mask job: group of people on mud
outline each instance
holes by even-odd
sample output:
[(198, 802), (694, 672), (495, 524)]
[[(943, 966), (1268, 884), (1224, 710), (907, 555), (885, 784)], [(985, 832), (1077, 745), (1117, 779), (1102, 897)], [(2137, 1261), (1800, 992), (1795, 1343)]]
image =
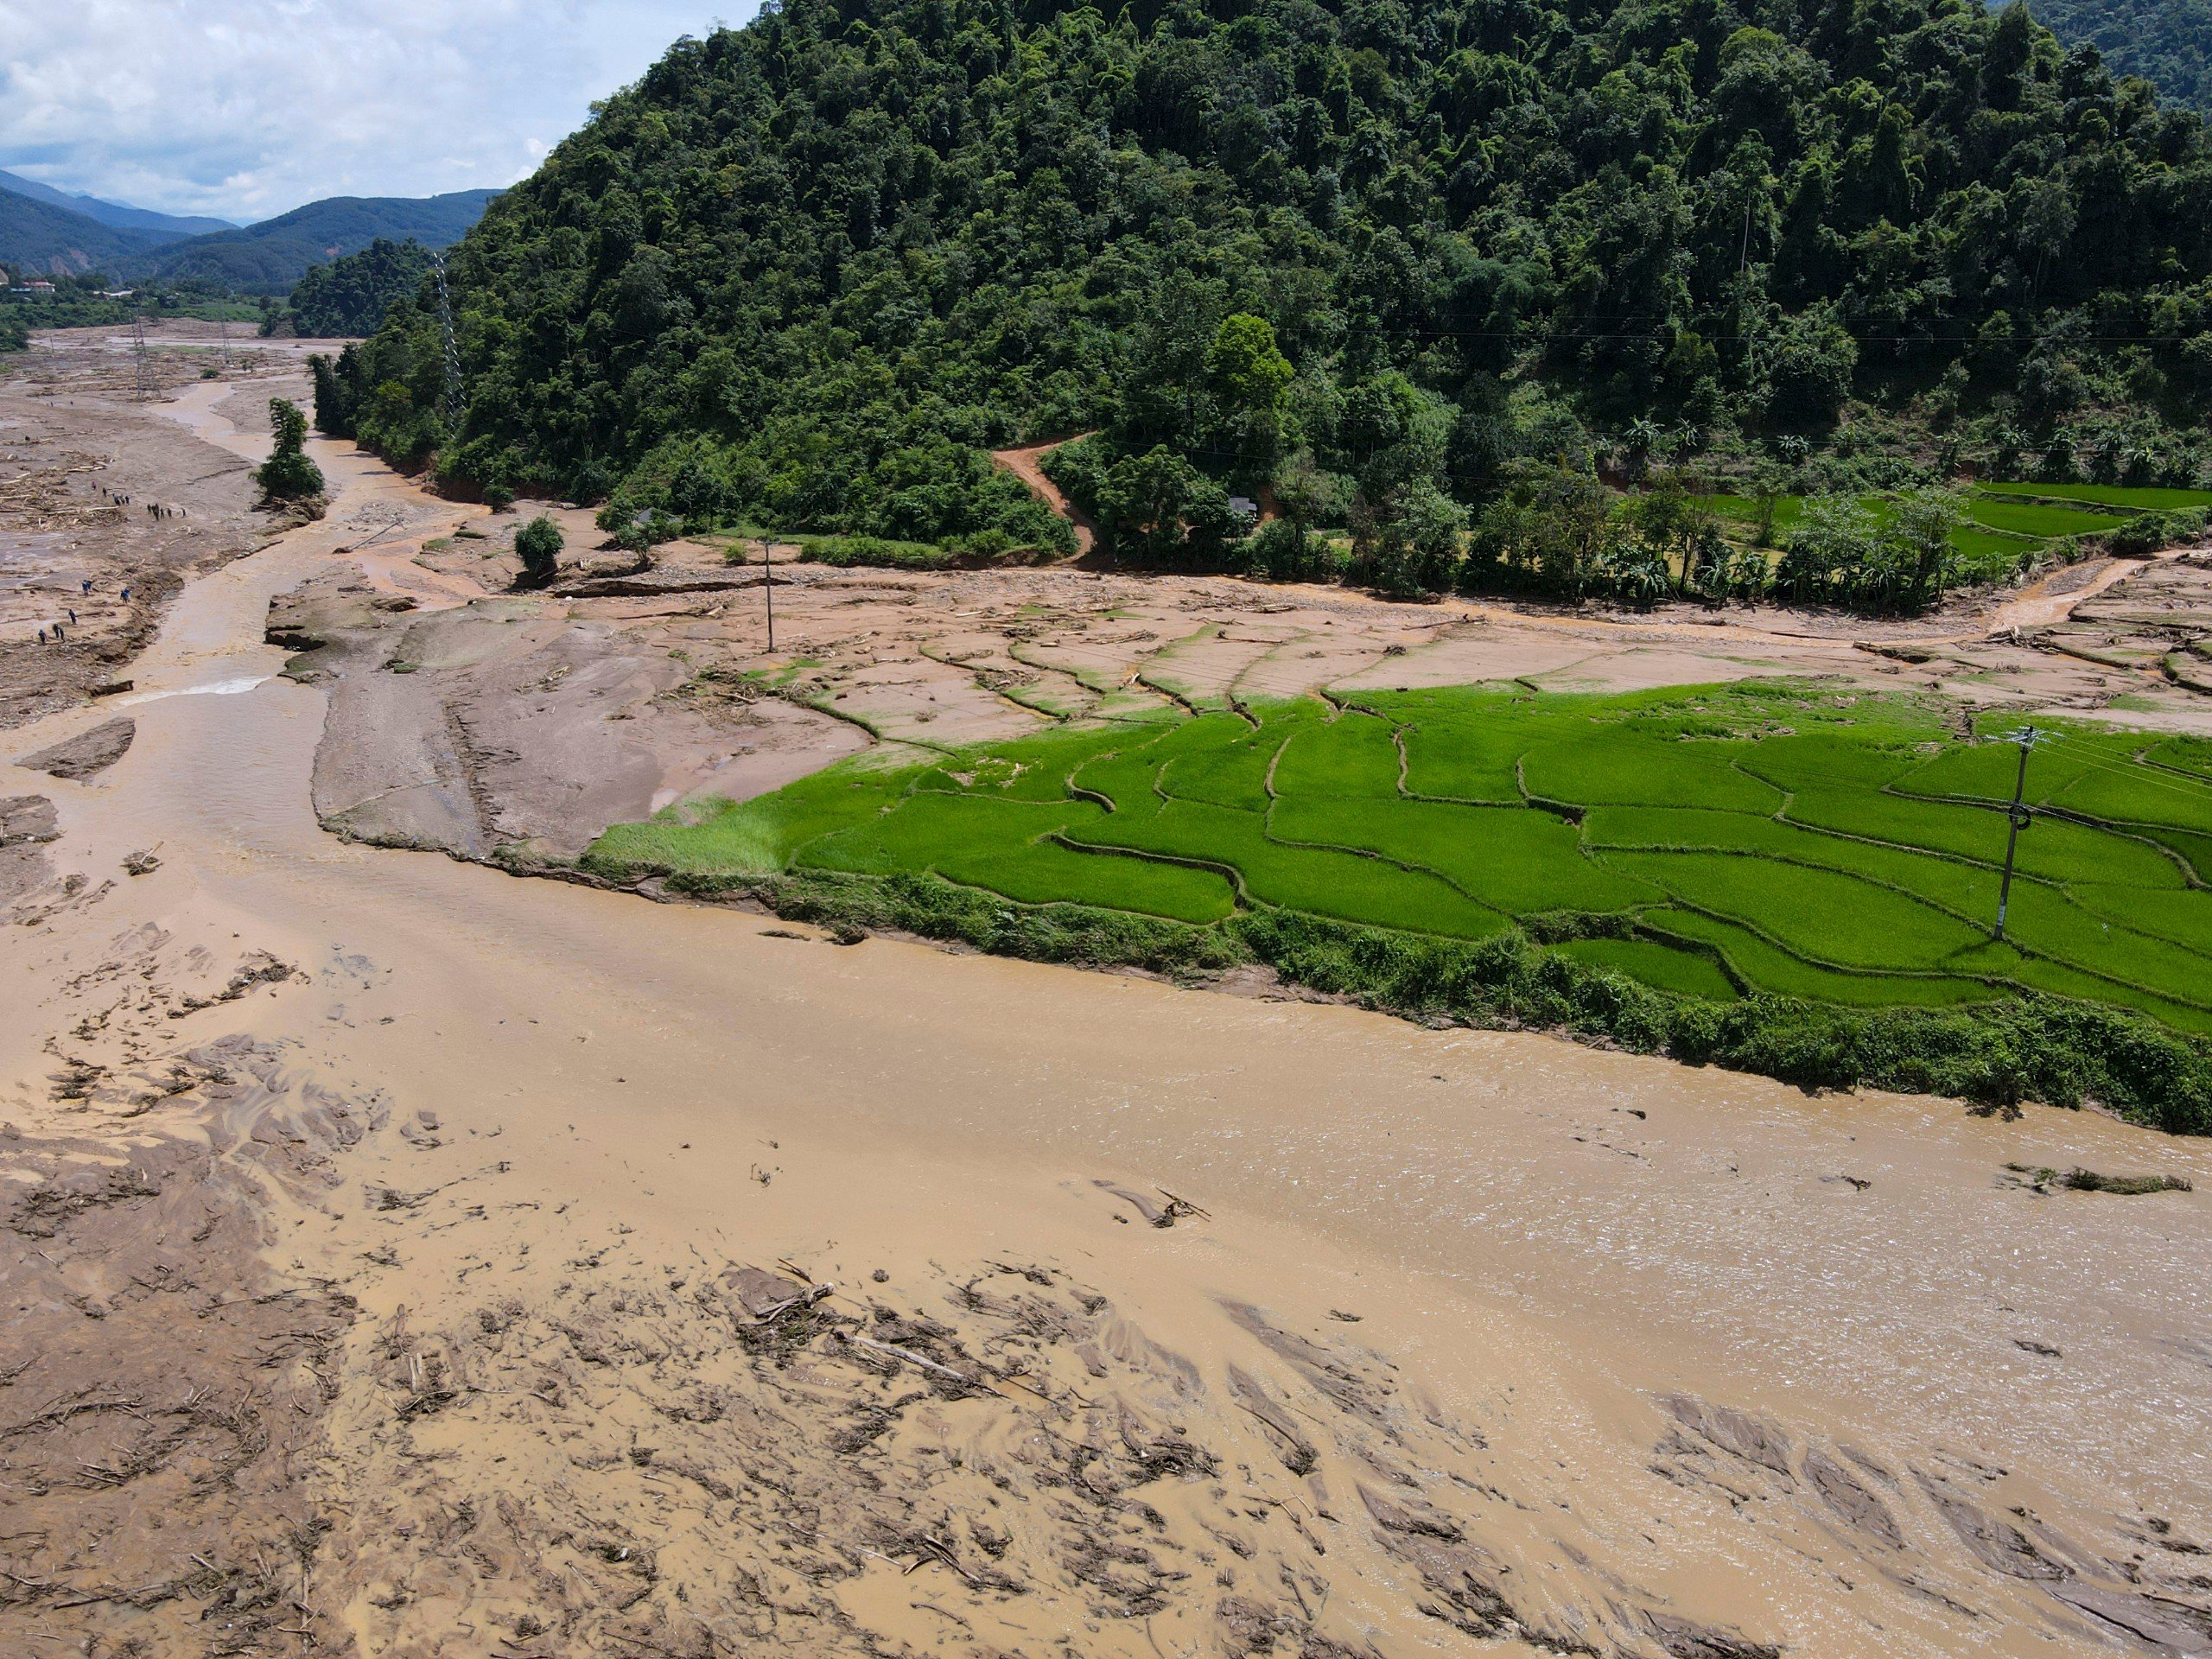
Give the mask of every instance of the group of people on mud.
[[(65, 624), (58, 620), (39, 626), (36, 639), (41, 645), (67, 643)], [(78, 613), (74, 607), (64, 607), (67, 618), (67, 627), (73, 628), (79, 626)], [(89, 598), (93, 591), (93, 582), (87, 578), (80, 580), (79, 597)], [(131, 596), (131, 588), (127, 583), (120, 588), (118, 598), (121, 603), (128, 606)]]
[[(67, 629), (79, 626), (77, 610), (67, 607), (67, 623), (57, 620), (38, 626), (36, 638), (41, 645), (67, 643)], [(181, 518), (189, 515), (183, 508), (150, 502), (143, 505), (149, 516), (156, 519)], [(137, 505), (130, 493), (109, 489), (102, 490), (111, 505), (119, 508)], [(94, 585), (89, 578), (80, 581), (80, 597), (90, 597)], [(119, 601), (127, 606), (131, 598), (131, 588), (124, 584), (119, 590)]]
[[(149, 502), (144, 507), (149, 515), (157, 519), (189, 517), (184, 509)], [(119, 507), (133, 505), (133, 498), (128, 493), (111, 490), (105, 492), (111, 505)]]

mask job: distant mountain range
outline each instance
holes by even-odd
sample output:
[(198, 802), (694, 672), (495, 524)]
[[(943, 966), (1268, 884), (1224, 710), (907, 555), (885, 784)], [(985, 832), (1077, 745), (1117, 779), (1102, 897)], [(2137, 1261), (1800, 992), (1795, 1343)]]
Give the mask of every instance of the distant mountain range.
[(113, 228), (154, 232), (171, 240), (238, 228), (235, 222), (212, 217), (180, 217), (107, 201), (88, 194), (67, 193), (35, 181), (0, 169), (0, 190), (60, 207)]
[(60, 191), (0, 171), (0, 263), (57, 275), (99, 270), (120, 281), (197, 281), (249, 294), (286, 295), (310, 266), (363, 250), (379, 237), (439, 249), (455, 242), (474, 225), (499, 191), (470, 190), (423, 199), (334, 197), (243, 228), (219, 219), (175, 218)]
[(148, 231), (115, 227), (55, 204), (6, 190), (0, 192), (0, 261), (19, 269), (55, 274), (73, 274), (97, 269), (113, 271), (119, 263), (175, 238)]
[(125, 268), (128, 275), (168, 281), (199, 280), (250, 294), (287, 295), (310, 266), (363, 250), (379, 237), (400, 243), (411, 238), (429, 248), (442, 248), (457, 241), (474, 225), (499, 191), (477, 189), (423, 199), (336, 197), (317, 201), (251, 226), (226, 230), (175, 243)]

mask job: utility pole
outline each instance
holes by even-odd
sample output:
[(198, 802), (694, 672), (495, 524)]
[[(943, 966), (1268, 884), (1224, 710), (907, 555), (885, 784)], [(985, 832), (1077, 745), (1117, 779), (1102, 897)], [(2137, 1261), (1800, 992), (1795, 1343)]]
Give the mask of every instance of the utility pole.
[(764, 596), (766, 610), (766, 649), (772, 653), (774, 650), (772, 599), (772, 569), (770, 559), (770, 540), (765, 536), (762, 539)]
[(2008, 809), (2009, 833), (1994, 937), (1999, 943), (2004, 941), (2018, 840), (2020, 832), (2032, 824), (2031, 810), (2024, 804), (2025, 769), (2031, 750), (2050, 733), (2037, 731), (2031, 724), (2007, 735), (2009, 741), (2017, 744), (2020, 751), (2015, 792)]

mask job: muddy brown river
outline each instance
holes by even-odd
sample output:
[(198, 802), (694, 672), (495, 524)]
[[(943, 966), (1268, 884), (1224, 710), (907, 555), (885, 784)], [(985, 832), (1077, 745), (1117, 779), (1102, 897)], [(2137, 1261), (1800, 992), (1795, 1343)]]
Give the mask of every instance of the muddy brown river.
[[(285, 679), (262, 633), (269, 601), (333, 563), (347, 505), (419, 496), (370, 461), (323, 444), (334, 517), (189, 584), (134, 673), (130, 752), (82, 783), (0, 767), (0, 793), (53, 801), (52, 883), (0, 931), (0, 1082), (16, 1133), (52, 1142), (58, 1167), (114, 1168), (181, 1139), (245, 1169), (267, 1282), (344, 1296), (335, 1335), (254, 1378), (301, 1420), (281, 1484), (324, 1523), (294, 1571), (245, 1543), (200, 1567), (272, 1586), (265, 1606), (208, 1584), (143, 1507), (102, 1514), (108, 1568), (73, 1555), (69, 1518), (137, 1474), (118, 1451), (38, 1464), (37, 1429), (0, 1440), (0, 1643), (11, 1651), (305, 1652), (310, 1641), (378, 1653), (1406, 1654), (1529, 1649), (1644, 1656), (2212, 1653), (2212, 1154), (2086, 1112), (1977, 1117), (1947, 1100), (1829, 1096), (1520, 1034), (1424, 1029), (1369, 1013), (869, 942), (847, 948), (753, 914), (658, 903), (326, 836), (308, 799), (325, 694)], [(2126, 1197), (2040, 1189), (2010, 1166), (2184, 1176), (2197, 1190)], [(86, 1294), (130, 1294), (67, 1227), (21, 1236)], [(229, 1073), (138, 1106), (127, 1080), (220, 1052)], [(112, 717), (107, 703), (7, 734), (17, 755)], [(730, 1276), (746, 1266), (808, 1300), (797, 1329)], [(0, 1390), (12, 1422), (60, 1397), (31, 1370)], [(251, 452), (195, 388), (177, 410), (206, 439)], [(54, 1100), (58, 1060), (103, 1069), (89, 1096)], [(198, 1611), (229, 1592), (243, 1634), (226, 1650)], [(166, 1574), (183, 1588), (144, 1607), (111, 1589)], [(284, 1139), (315, 1150), (282, 1167), (239, 1161)]]

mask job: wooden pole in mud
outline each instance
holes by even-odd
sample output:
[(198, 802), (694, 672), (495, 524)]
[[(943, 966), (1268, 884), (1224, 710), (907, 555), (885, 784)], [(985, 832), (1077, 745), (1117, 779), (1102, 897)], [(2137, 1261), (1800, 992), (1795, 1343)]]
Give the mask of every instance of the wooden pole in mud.
[(766, 608), (766, 649), (772, 652), (774, 649), (772, 601), (772, 572), (770, 558), (770, 540), (764, 537), (762, 540), (764, 582), (764, 598)]

